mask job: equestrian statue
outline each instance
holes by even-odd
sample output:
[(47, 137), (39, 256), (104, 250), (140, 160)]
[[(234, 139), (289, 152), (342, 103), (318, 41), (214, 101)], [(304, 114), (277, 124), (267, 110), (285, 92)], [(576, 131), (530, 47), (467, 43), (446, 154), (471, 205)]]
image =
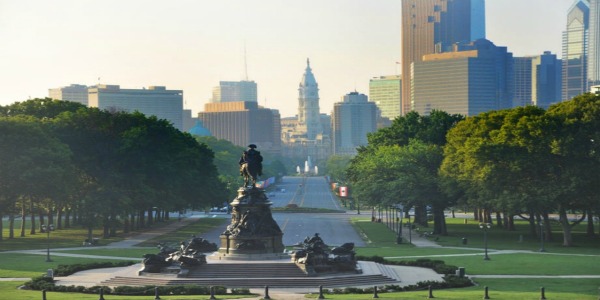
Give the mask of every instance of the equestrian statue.
[(242, 154), (239, 161), (240, 169), (240, 173), (244, 178), (244, 187), (250, 186), (253, 188), (255, 187), (258, 177), (262, 175), (262, 164), (263, 158), (260, 153), (260, 152), (256, 150), (257, 146), (254, 144), (250, 144), (247, 149)]

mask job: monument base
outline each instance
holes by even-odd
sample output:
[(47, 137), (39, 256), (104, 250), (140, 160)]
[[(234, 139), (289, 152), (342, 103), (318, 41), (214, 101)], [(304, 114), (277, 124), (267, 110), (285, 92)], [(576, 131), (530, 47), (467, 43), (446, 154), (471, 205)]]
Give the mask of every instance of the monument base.
[(218, 250), (219, 253), (223, 255), (237, 255), (235, 254), (252, 255), (277, 254), (282, 254), (285, 248), (282, 242), (282, 234), (263, 237), (246, 237), (234, 236), (226, 234), (220, 235), (221, 246)]
[(283, 253), (274, 253), (252, 254), (229, 254), (216, 252), (207, 256), (207, 260), (212, 261), (218, 260), (237, 261), (268, 261), (266, 260), (276, 261), (280, 260), (288, 262), (291, 257), (289, 253), (281, 252)]

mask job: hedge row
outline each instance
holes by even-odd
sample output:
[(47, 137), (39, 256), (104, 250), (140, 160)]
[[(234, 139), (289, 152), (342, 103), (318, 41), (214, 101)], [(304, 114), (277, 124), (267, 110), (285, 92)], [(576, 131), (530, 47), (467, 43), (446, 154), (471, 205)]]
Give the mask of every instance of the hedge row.
[(450, 275), (455, 274), (458, 267), (451, 265), (446, 265), (444, 261), (438, 260), (422, 259), (418, 259), (415, 261), (393, 261), (387, 260), (380, 256), (357, 256), (357, 260), (367, 261), (371, 261), (383, 264), (390, 265), (395, 265), (412, 266), (428, 268), (433, 269), (436, 273), (441, 274)]
[(120, 267), (129, 266), (137, 263), (136, 262), (130, 261), (124, 261), (120, 262), (98, 262), (82, 264), (62, 265), (58, 265), (54, 272), (54, 276), (68, 276), (78, 272), (93, 269), (105, 268)]
[[(49, 277), (37, 277), (24, 284), (26, 287), (33, 290), (42, 290), (58, 292), (73, 292), (91, 294), (98, 294), (102, 288), (104, 294), (111, 295), (136, 295), (140, 296), (147, 295), (155, 295), (155, 286), (120, 286), (113, 289), (105, 286), (95, 286), (91, 287), (77, 286), (60, 286), (55, 285), (53, 280)], [(177, 285), (175, 286), (159, 286), (158, 291), (159, 295), (211, 295), (211, 287), (206, 286), (186, 285)], [(245, 288), (239, 288), (237, 289), (231, 289), (231, 294), (236, 295), (251, 295), (250, 290)], [(219, 286), (215, 286), (213, 292), (217, 295), (227, 295), (227, 288)]]

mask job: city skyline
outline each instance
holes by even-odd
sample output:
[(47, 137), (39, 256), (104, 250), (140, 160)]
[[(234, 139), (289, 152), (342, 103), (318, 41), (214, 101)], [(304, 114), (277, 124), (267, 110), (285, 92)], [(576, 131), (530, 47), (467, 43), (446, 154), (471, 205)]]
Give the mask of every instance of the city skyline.
[[(389, 0), (373, 2), (355, 0), (305, 1), (301, 3), (270, 0), (256, 1), (178, 1), (174, 3), (139, 1), (103, 1), (100, 6), (91, 1), (16, 1), (0, 0), (0, 37), (3, 41), (0, 51), (0, 80), (3, 84), (0, 105), (48, 96), (48, 89), (75, 84), (115, 84), (128, 89), (157, 85), (184, 91), (184, 108), (192, 110), (195, 117), (211, 99), (213, 87), (224, 81), (252, 80), (258, 84), (258, 103), (268, 108), (278, 109), (282, 117), (297, 115), (298, 87), (308, 57), (319, 85), (320, 112), (330, 114), (334, 104), (350, 91), (369, 94), (369, 79), (379, 76), (399, 74), (401, 31), (401, 0)], [(575, 0), (556, 0), (550, 5), (544, 0), (486, 0), (486, 37), (499, 46), (506, 46), (515, 56), (540, 55), (546, 50), (561, 56), (561, 43), (568, 9)]]

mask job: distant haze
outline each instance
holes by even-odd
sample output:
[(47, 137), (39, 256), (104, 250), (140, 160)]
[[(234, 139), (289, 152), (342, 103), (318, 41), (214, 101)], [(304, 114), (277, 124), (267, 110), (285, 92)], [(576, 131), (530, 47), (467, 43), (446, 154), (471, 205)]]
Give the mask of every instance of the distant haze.
[[(328, 114), (344, 94), (356, 90), (367, 95), (369, 79), (376, 76), (397, 74), (400, 68), (396, 64), (400, 57), (401, 0), (309, 0), (301, 1), (253, 0), (204, 1), (192, 0), (165, 1), (131, 0), (124, 1), (108, 0), (99, 1), (81, 0), (0, 0), (0, 106), (48, 95), (48, 89), (73, 84), (117, 84), (124, 88), (140, 88), (152, 85), (163, 85), (170, 89), (184, 90), (185, 107), (198, 113), (211, 96), (212, 88), (221, 80), (233, 81), (245, 79), (245, 55), (247, 59), (248, 79), (257, 82), (259, 104), (279, 110), (283, 118), (297, 114), (298, 86), (308, 57), (320, 89), (320, 111)], [(506, 46), (516, 56), (535, 55), (547, 50), (560, 54), (562, 34), (565, 28), (567, 10), (574, 0), (486, 0), (487, 38), (499, 46)]]

